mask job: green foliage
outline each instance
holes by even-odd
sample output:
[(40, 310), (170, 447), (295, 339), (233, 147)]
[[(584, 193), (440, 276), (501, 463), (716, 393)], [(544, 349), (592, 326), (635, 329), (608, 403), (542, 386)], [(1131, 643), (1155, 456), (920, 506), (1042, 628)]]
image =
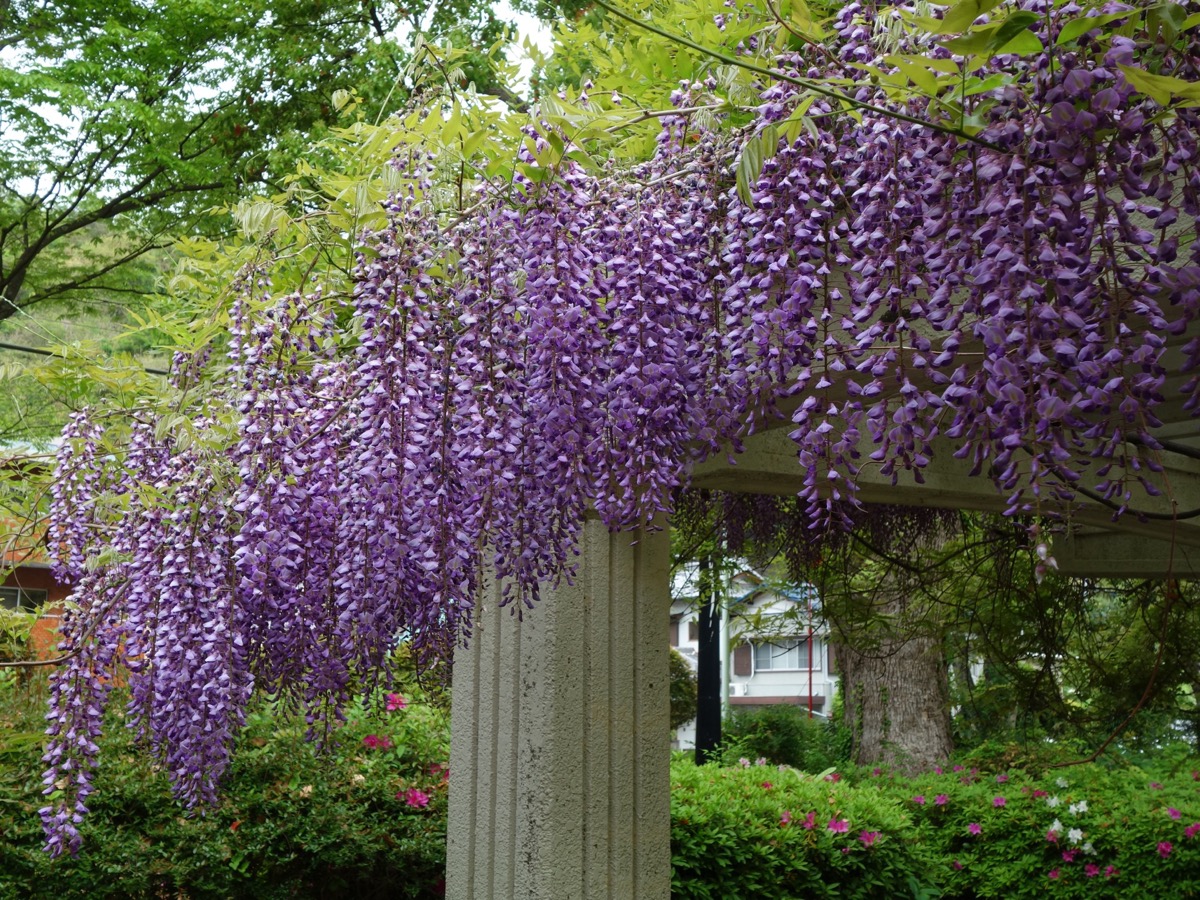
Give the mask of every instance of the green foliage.
[(1177, 764), (1146, 770), (1130, 766), (1114, 769), (1097, 764), (1041, 770), (1042, 774), (958, 766), (908, 779), (883, 775), (862, 780), (858, 789), (892, 800), (910, 814), (921, 843), (938, 862), (931, 871), (940, 881), (944, 897), (1200, 897), (1200, 826), (1189, 828), (1200, 819), (1199, 773), (1180, 768)]
[[(189, 817), (171, 797), (165, 774), (136, 748), (127, 730), (110, 730), (102, 744), (103, 773), (89, 805), (86, 847), (79, 857), (52, 861), (41, 849), (43, 837), (36, 812), (40, 799), (41, 741), (0, 740), (0, 899), (9, 900), (40, 898), (238, 898), (439, 897), (444, 864), (448, 714), (412, 683), (403, 688), (408, 707), (389, 711), (381, 694), (371, 706), (354, 708), (325, 754), (317, 754), (304, 737), (305, 725), (287, 720), (266, 706), (252, 716), (241, 738), (219, 807)], [(24, 704), (10, 692), (4, 695), (0, 724), (27, 734), (41, 723), (33, 704)], [(428, 796), (428, 806), (411, 806), (407, 801), (410, 788)]]
[(850, 732), (839, 721), (818, 717), (809, 718), (807, 710), (793, 705), (781, 704), (735, 711), (723, 724), (722, 760), (727, 764), (733, 764), (740, 758), (763, 759), (772, 764), (789, 766), (804, 772), (815, 773), (844, 765), (850, 758)]
[(670, 727), (673, 731), (696, 718), (697, 706), (697, 683), (696, 676), (690, 665), (677, 650), (671, 649), (669, 658), (670, 676)]
[(465, 0), (437, 4), (427, 16), (399, 5), (353, 0), (163, 0), (150, 9), (140, 0), (47, 4), (14, 0), (0, 8), (0, 43), (7, 51), (0, 69), (0, 116), (7, 127), (0, 141), (0, 179), (6, 198), (0, 212), (0, 319), (44, 301), (66, 299), (117, 302), (152, 289), (158, 272), (138, 262), (182, 233), (220, 233), (227, 225), (204, 212), (234, 202), (249, 185), (276, 184), (335, 122), (339, 92), (355, 91), (366, 116), (376, 119), (402, 107), (416, 85), (404, 68), (412, 56), (412, 44), (396, 35), (444, 41), (463, 50), (457, 76), (489, 85), (485, 55), (475, 48), (492, 46), (506, 31), (488, 4)]
[(923, 883), (930, 863), (907, 816), (896, 800), (836, 782), (804, 776), (791, 769), (762, 766), (739, 768), (697, 767), (681, 760), (672, 766), (672, 897), (732, 900), (755, 898), (855, 898), (912, 896), (910, 882)]

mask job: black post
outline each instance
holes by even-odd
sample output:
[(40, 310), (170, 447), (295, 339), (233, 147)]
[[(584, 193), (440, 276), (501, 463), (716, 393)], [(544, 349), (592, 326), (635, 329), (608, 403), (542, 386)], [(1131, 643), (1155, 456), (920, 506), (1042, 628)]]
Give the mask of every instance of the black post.
[(712, 757), (721, 740), (722, 694), (721, 678), (720, 615), (717, 592), (711, 565), (711, 556), (707, 553), (699, 557), (699, 598), (700, 609), (698, 637), (697, 674), (697, 708), (695, 758), (698, 765), (704, 764)]

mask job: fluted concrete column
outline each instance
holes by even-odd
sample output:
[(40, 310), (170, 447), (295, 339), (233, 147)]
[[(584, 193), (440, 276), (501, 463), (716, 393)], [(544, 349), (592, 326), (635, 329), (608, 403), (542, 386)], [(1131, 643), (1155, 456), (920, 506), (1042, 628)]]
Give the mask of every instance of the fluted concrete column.
[(542, 603), (519, 620), (506, 609), (497, 609), (494, 593), (486, 607), (477, 611), (470, 649), (457, 651), (454, 663), (447, 894), (451, 900), (667, 900), (670, 880), (669, 809), (669, 694), (668, 677), (669, 543), (666, 531), (611, 535), (597, 519), (586, 522), (576, 583), (544, 590)]

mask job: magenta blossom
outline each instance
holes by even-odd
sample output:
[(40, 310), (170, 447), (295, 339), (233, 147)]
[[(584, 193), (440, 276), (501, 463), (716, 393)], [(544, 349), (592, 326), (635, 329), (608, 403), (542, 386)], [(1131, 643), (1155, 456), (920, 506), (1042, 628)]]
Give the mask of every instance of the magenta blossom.
[(1181, 812), (1177, 809), (1172, 807), (1168, 807), (1167, 813), (1171, 819), (1176, 820), (1181, 819)]
[(1074, 861), (1077, 853), (1076, 849), (1070, 849), (1062, 852), (1062, 857), (1065, 862), (1069, 863)]
[(828, 830), (835, 833), (844, 833), (848, 831), (849, 823), (847, 819), (835, 819), (830, 820), (827, 826)]
[(392, 747), (392, 743), (388, 737), (373, 734), (369, 734), (363, 738), (362, 744), (369, 749), (388, 749)]
[(871, 847), (881, 835), (881, 833), (877, 831), (867, 831), (865, 830), (860, 833), (859, 838), (862, 843), (865, 847)]
[(982, 828), (980, 824), (981, 823), (973, 822), (969, 824), (968, 829), (969, 833), (973, 835), (977, 835), (981, 834)]
[(813, 830), (816, 826), (816, 815), (815, 811), (810, 811), (801, 825), (807, 830)]
[(917, 795), (912, 798), (912, 803), (919, 805), (924, 805), (926, 801), (924, 795)]
[(407, 707), (407, 703), (405, 699), (402, 695), (395, 693), (388, 693), (386, 696), (386, 707), (387, 711), (403, 710)]
[(1060, 876), (1060, 870), (1056, 868), (1051, 870), (1048, 877), (1052, 880), (1057, 880)]
[(1084, 870), (1086, 877), (1090, 878), (1098, 876), (1100, 874), (1100, 870), (1099, 866), (1093, 863), (1090, 863), (1086, 865)]
[(413, 788), (409, 788), (406, 792), (398, 793), (397, 799), (403, 798), (405, 802), (409, 807), (416, 808), (422, 808), (427, 807), (430, 801), (429, 795), (419, 789)]
[(780, 825), (786, 825), (791, 822), (792, 818), (790, 811), (784, 811), (781, 816), (780, 821)]
[(1158, 842), (1157, 851), (1162, 858), (1166, 859), (1171, 853), (1173, 849), (1172, 843), (1167, 841)]
[(1196, 822), (1186, 827), (1184, 831), (1185, 837), (1192, 838), (1198, 833), (1200, 833), (1200, 822)]
[(953, 860), (951, 864), (952, 868), (956, 871), (962, 871), (963, 867), (962, 863), (957, 860)]
[(993, 801), (993, 805), (997, 808), (1001, 808), (1006, 806), (1006, 798), (1002, 796), (996, 796)]
[(944, 794), (937, 794), (934, 800), (935, 805), (940, 806), (945, 806), (948, 802), (948, 795)]
[(1111, 878), (1116, 877), (1119, 873), (1115, 866), (1110, 865), (1105, 868), (1104, 874), (1105, 878)]

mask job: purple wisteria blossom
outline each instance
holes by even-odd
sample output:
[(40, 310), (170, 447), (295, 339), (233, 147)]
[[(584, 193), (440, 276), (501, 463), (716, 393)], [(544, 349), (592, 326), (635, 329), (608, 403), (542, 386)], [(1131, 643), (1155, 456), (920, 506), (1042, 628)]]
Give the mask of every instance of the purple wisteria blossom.
[[(694, 462), (733, 450), (751, 433), (787, 421), (805, 488), (791, 502), (805, 522), (800, 544), (853, 522), (861, 469), (921, 474), (941, 437), (1000, 491), (1009, 514), (1037, 514), (1088, 502), (1119, 514), (1149, 494), (1167, 493), (1153, 430), (1168, 399), (1200, 409), (1200, 338), (1188, 338), (1200, 310), (1200, 148), (1197, 107), (1163, 108), (1136, 90), (1121, 66), (1141, 66), (1133, 38), (1054, 46), (1062, 8), (1030, 0), (1046, 55), (997, 57), (976, 74), (1002, 74), (1004, 86), (978, 98), (982, 129), (974, 142), (871, 110), (850, 117), (833, 101), (811, 101), (809, 127), (769, 131), (812, 95), (787, 81), (766, 79), (752, 133), (779, 136), (743, 202), (732, 179), (742, 138), (670, 115), (654, 159), (626, 169), (569, 162), (531, 178), (540, 151), (567, 138), (532, 120), (514, 174), (477, 184), (467, 213), (443, 216), (431, 180), (437, 163), (414, 150), (394, 162), (403, 189), (385, 203), (388, 224), (364, 236), (349, 292), (328, 291), (318, 276), (301, 290), (275, 291), (268, 258), (234, 284), (227, 348), (178, 362), (179, 377), (203, 367), (209, 379), (161, 428), (143, 419), (78, 414), (67, 428), (58, 460), (49, 541), (60, 577), (76, 585), (62, 631), (67, 660), (54, 677), (43, 816), (51, 852), (75, 851), (113, 676), (127, 671), (131, 721), (188, 805), (212, 802), (253, 690), (303, 712), (315, 737), (326, 735), (353, 694), (383, 686), (388, 654), (405, 638), (422, 664), (448, 657), (485, 592), (518, 613), (538, 602), (540, 585), (570, 576), (583, 518), (596, 514), (614, 530), (646, 525), (675, 508)], [(790, 75), (847, 79), (862, 102), (899, 109), (855, 64), (884, 65), (867, 5), (850, 2), (836, 13), (826, 54), (786, 51), (774, 63)], [(1155, 65), (1177, 79), (1196, 80), (1195, 43), (1155, 48)], [(738, 500), (749, 522), (777, 501)], [(959, 67), (948, 51), (918, 43), (909, 48)], [(923, 99), (908, 99), (905, 114), (939, 116)], [(1052, 565), (1043, 534), (1030, 535), (1042, 565)], [(1189, 378), (1180, 397), (1166, 397), (1169, 376)], [(682, 84), (681, 107), (706, 86)]]

